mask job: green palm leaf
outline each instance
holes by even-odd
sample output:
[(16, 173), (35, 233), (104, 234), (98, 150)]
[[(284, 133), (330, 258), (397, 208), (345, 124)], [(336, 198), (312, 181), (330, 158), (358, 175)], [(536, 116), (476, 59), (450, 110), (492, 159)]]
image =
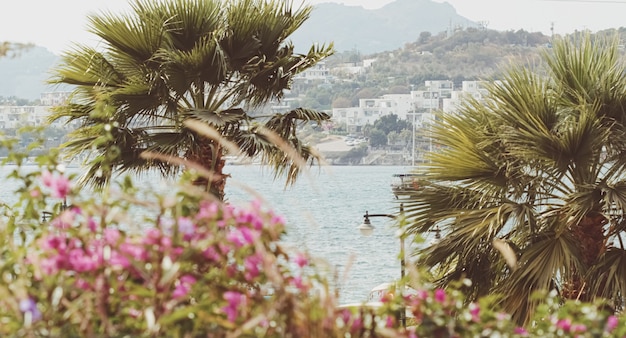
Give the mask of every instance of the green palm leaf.
[[(503, 305), (521, 322), (527, 321), (539, 300), (531, 297), (534, 291), (545, 292), (556, 288), (563, 296), (591, 300), (598, 297), (609, 297), (612, 304), (623, 306), (626, 281), (617, 264), (621, 264), (621, 251), (612, 252), (611, 243), (623, 245), (620, 237), (626, 229), (624, 181), (626, 177), (624, 158), (626, 141), (624, 119), (626, 94), (626, 73), (617, 52), (617, 40), (593, 41), (587, 37), (555, 41), (553, 50), (546, 50), (543, 63), (532, 69), (509, 67), (502, 80), (487, 86), (488, 96), (482, 101), (470, 99), (462, 104), (457, 114), (443, 115), (432, 128), (433, 140), (441, 149), (430, 155), (420, 186), (403, 201), (409, 222), (408, 233), (422, 234), (438, 229), (445, 235), (439, 243), (417, 250), (418, 263), (436, 269), (438, 284), (445, 286), (460, 278), (470, 278), (474, 285), (467, 290), (470, 300), (487, 293), (503, 293)], [(504, 240), (518, 257), (516, 268), (512, 270), (491, 243)], [(604, 252), (611, 252), (610, 260)]]
[[(102, 39), (102, 51), (80, 46), (65, 54), (50, 82), (76, 85), (71, 102), (57, 109), (51, 119), (78, 122), (82, 125), (65, 146), (69, 153), (76, 155), (89, 152), (88, 169), (85, 181), (100, 186), (105, 185), (115, 173), (128, 171), (140, 173), (154, 168), (168, 175), (179, 171), (181, 164), (190, 163), (221, 175), (226, 150), (221, 146), (227, 142), (239, 145), (247, 156), (260, 158), (273, 167), (277, 176), (285, 175), (288, 183), (293, 182), (301, 171), (303, 162), (320, 157), (298, 140), (296, 130), (297, 123), (329, 119), (328, 115), (305, 109), (297, 109), (287, 114), (261, 118), (253, 110), (281, 97), (291, 84), (292, 77), (333, 53), (332, 46), (312, 46), (307, 54), (295, 54), (293, 45), (287, 39), (309, 17), (312, 7), (304, 6), (295, 10), (287, 2), (262, 0), (222, 1), (169, 0), (159, 1), (136, 0), (132, 5), (132, 11), (122, 15), (107, 13), (89, 16), (90, 31)], [(186, 126), (186, 121), (199, 121), (219, 132), (223, 140), (205, 135), (200, 131)], [(211, 182), (209, 190), (223, 198), (223, 182)], [(152, 156), (141, 156), (142, 152), (150, 152)], [(198, 184), (206, 184), (200, 178)]]

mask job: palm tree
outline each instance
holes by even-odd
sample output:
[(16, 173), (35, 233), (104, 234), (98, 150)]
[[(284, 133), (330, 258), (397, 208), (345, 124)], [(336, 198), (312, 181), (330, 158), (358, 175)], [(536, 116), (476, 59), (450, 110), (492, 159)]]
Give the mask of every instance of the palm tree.
[(502, 80), (490, 83), (486, 99), (481, 102), (471, 99), (464, 103), (457, 114), (441, 115), (442, 122), (433, 126), (434, 139), (440, 150), (431, 154), (425, 169), (427, 178), (404, 205), (411, 222), (407, 232), (417, 234), (440, 229), (444, 237), (438, 242), (417, 251), (418, 263), (438, 270), (436, 283), (443, 286), (465, 277), (473, 282), (466, 290), (469, 301), (488, 294), (501, 294), (504, 308), (522, 323), (527, 321), (540, 300), (531, 296), (536, 291), (557, 290), (562, 297), (588, 301), (605, 298), (613, 309), (623, 308), (626, 289), (626, 254), (622, 240), (626, 225), (626, 74), (616, 39), (598, 39), (585, 35), (563, 38), (554, 42), (554, 47), (545, 51), (542, 65), (531, 69), (511, 66)]
[[(51, 83), (75, 85), (70, 101), (55, 111), (52, 119), (80, 123), (80, 127), (70, 135), (70, 141), (64, 145), (70, 156), (90, 153), (84, 182), (99, 187), (106, 185), (114, 172), (141, 172), (155, 168), (166, 175), (179, 173), (181, 162), (213, 174), (194, 181), (223, 200), (224, 194), (224, 156), (235, 151), (245, 156), (260, 158), (264, 164), (272, 165), (277, 177), (284, 174), (288, 183), (293, 183), (305, 162), (321, 159), (311, 148), (298, 139), (295, 128), (303, 122), (328, 120), (328, 114), (302, 108), (298, 108), (283, 114), (260, 115), (254, 111), (273, 100), (279, 100), (290, 85), (294, 76), (332, 54), (332, 46), (313, 46), (304, 54), (297, 54), (287, 38), (309, 17), (312, 7), (305, 6), (295, 9), (285, 1), (253, 0), (174, 0), (161, 1), (139, 0), (133, 2), (131, 13), (117, 15), (106, 13), (89, 17), (90, 30), (101, 39), (100, 50), (80, 44), (64, 54), (61, 65), (55, 70)], [(200, 122), (204, 127), (194, 127)]]

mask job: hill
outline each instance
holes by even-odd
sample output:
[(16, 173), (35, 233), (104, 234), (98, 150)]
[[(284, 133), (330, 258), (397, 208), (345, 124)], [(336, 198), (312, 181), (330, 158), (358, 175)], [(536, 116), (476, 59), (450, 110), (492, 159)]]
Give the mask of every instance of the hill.
[[(438, 3), (428, 0), (397, 0), (379, 9), (369, 10), (359, 6), (349, 6), (333, 3), (318, 4), (312, 12), (311, 17), (291, 37), (296, 48), (306, 48), (314, 43), (327, 43), (334, 42), (336, 51), (356, 50), (364, 54), (370, 54), (397, 49), (408, 43), (415, 41), (422, 32), (430, 32), (434, 35), (440, 32), (449, 31), (455, 27), (473, 27), (477, 25), (465, 18), (458, 15), (453, 7), (447, 3)], [(40, 93), (53, 90), (44, 83), (49, 76), (48, 71), (60, 58), (42, 47), (33, 47), (22, 52), (18, 57), (8, 58), (0, 58), (0, 96), (7, 97), (13, 96), (30, 100), (38, 100)]]
[(341, 52), (351, 50), (357, 50), (364, 54), (369, 54), (396, 49), (409, 42), (415, 41), (422, 32), (430, 32), (434, 34), (451, 30), (457, 27), (477, 27), (477, 24), (457, 14), (456, 10), (449, 3), (438, 3), (428, 0), (397, 0), (379, 9), (369, 10), (359, 6), (347, 6), (342, 4), (328, 3), (317, 5), (312, 12), (310, 19), (305, 22), (300, 29), (291, 36), (296, 48), (309, 46), (313, 43), (325, 43), (334, 42), (336, 51)]
[(45, 82), (49, 76), (49, 69), (59, 61), (59, 57), (47, 50), (46, 48), (38, 46), (33, 46), (22, 50), (15, 55), (0, 58), (0, 96), (7, 97), (14, 97), (32, 100), (40, 98), (40, 93), (51, 91), (55, 88), (48, 86)]

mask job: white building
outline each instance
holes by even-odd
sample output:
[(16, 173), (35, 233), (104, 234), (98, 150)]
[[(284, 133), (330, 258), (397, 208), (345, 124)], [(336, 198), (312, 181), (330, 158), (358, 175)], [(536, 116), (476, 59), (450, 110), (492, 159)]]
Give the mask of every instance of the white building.
[(410, 94), (388, 94), (376, 99), (359, 99), (359, 107), (339, 108), (334, 108), (332, 111), (333, 120), (338, 123), (345, 125), (348, 132), (360, 132), (362, 127), (367, 124), (372, 124), (382, 116), (394, 114), (398, 115), (400, 119), (405, 119), (413, 109), (413, 101)]
[(40, 99), (41, 105), (46, 106), (56, 106), (64, 104), (70, 96), (71, 92), (45, 92), (40, 95)]
[(326, 66), (325, 62), (321, 61), (316, 64), (312, 67), (309, 68), (294, 76), (294, 80), (302, 80), (306, 81), (319, 80), (328, 80), (330, 76), (330, 70)]
[(359, 107), (339, 108), (333, 108), (332, 113), (333, 120), (337, 123), (345, 125), (348, 132), (360, 132), (365, 124), (372, 124), (382, 116), (393, 114), (397, 115), (399, 119), (406, 119), (415, 123), (418, 129), (426, 126), (435, 119), (435, 114), (439, 112), (450, 113), (454, 112), (462, 100), (470, 96), (480, 100), (486, 93), (484, 81), (463, 81), (461, 89), (455, 92), (453, 82), (448, 80), (425, 81), (426, 90), (419, 90), (413, 91), (409, 94), (389, 94), (376, 98), (359, 99)]
[[(36, 127), (48, 125), (48, 120), (51, 113), (51, 106), (0, 106), (0, 129), (15, 129), (28, 126)], [(58, 120), (53, 123), (49, 126), (62, 129), (74, 129), (76, 122), (72, 125), (69, 126)]]
[(462, 101), (471, 98), (481, 101), (487, 94), (486, 85), (489, 83), (486, 81), (462, 81), (462, 87), (460, 91), (453, 91), (451, 97), (443, 100), (442, 105), (442, 110), (446, 113), (453, 113), (457, 111)]

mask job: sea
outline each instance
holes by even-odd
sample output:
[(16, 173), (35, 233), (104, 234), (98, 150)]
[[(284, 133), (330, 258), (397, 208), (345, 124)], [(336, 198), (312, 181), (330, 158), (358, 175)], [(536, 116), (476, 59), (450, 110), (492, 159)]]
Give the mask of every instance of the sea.
[(320, 266), (325, 266), (333, 284), (338, 290), (341, 303), (352, 303), (365, 301), (371, 289), (381, 284), (399, 279), (401, 274), (400, 257), (400, 241), (395, 220), (387, 217), (369, 218), (375, 229), (370, 237), (363, 236), (357, 228), (363, 223), (365, 211), (371, 214), (398, 214), (399, 204), (392, 191), (391, 185), (394, 181), (393, 175), (410, 172), (411, 167), (393, 166), (334, 166), (312, 167), (293, 186), (285, 187), (284, 180), (275, 179), (269, 168), (258, 166), (232, 166), (225, 169), (233, 177), (227, 182), (226, 199), (235, 204), (247, 203), (253, 198), (246, 189), (251, 188), (266, 200), (268, 206), (287, 219), (287, 234), (283, 243), (299, 250), (305, 250), (318, 259)]
[[(315, 166), (308, 169), (294, 185), (286, 186), (281, 178), (275, 179), (270, 168), (258, 165), (227, 165), (224, 171), (231, 175), (226, 186), (226, 200), (234, 205), (245, 206), (254, 200), (260, 199), (267, 209), (271, 209), (285, 218), (287, 223), (287, 233), (283, 240), (283, 245), (289, 248), (308, 252), (316, 266), (326, 275), (338, 293), (341, 303), (352, 303), (365, 301), (371, 289), (383, 283), (392, 282), (400, 277), (400, 242), (395, 220), (387, 217), (378, 217), (370, 219), (375, 228), (371, 236), (365, 237), (356, 229), (364, 220), (363, 216), (367, 210), (371, 214), (396, 214), (400, 206), (391, 189), (393, 175), (410, 172), (412, 167), (392, 166)], [(14, 199), (15, 182), (5, 180), (0, 191), (0, 200), (9, 202)], [(0, 167), (0, 177), (4, 178), (13, 167)], [(159, 180), (146, 180), (154, 183)], [(411, 250), (408, 242), (407, 251)]]

